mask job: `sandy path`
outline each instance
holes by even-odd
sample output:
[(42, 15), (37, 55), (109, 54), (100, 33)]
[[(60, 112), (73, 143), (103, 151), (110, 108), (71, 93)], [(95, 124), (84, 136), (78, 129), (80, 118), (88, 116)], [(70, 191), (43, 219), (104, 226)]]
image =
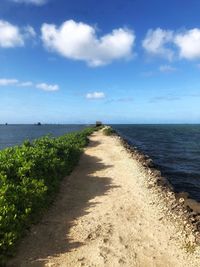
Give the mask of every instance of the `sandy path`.
[(41, 223), (33, 227), (29, 236), (24, 239), (19, 249), (17, 257), (10, 262), (9, 266), (19, 267), (28, 266), (59, 266), (66, 267), (91, 266), (104, 266), (113, 267), (122, 266), (155, 267), (159, 266), (168, 267), (200, 266), (200, 261), (192, 254), (186, 253), (182, 247), (184, 245), (177, 226), (163, 217), (163, 209), (157, 203), (157, 196), (147, 188), (146, 179), (139, 163), (133, 159), (122, 146), (117, 138), (104, 136), (99, 132), (92, 135), (90, 145), (82, 156), (79, 165), (73, 173), (63, 181), (61, 191), (53, 206), (44, 217)]

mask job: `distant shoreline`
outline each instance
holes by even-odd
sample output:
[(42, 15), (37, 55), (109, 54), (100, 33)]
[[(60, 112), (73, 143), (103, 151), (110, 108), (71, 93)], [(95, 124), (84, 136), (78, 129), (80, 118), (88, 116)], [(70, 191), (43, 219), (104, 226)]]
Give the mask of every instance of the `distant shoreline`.
[[(109, 125), (139, 125), (173, 125), (171, 126), (178, 125), (200, 125), (200, 122), (196, 123), (109, 123), (105, 125)], [(41, 123), (41, 125), (94, 125), (94, 123)], [(4, 126), (15, 125), (37, 125), (37, 123), (7, 123), (7, 125), (6, 125), (6, 121), (5, 123), (0, 123), (0, 126)]]

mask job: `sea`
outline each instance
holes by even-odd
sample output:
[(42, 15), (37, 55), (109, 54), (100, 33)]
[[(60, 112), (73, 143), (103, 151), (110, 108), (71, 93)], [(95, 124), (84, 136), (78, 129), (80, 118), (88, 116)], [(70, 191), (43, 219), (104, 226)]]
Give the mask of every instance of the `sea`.
[(35, 125), (21, 125), (17, 124), (19, 125), (0, 125), (0, 149), (3, 149), (7, 147), (18, 145), (22, 144), (24, 140), (29, 140), (31, 141), (38, 138), (49, 134), (53, 136), (53, 137), (57, 137), (63, 135), (67, 133), (78, 131), (83, 129), (87, 126), (85, 125), (68, 125), (70, 124), (64, 125), (59, 124), (57, 125), (53, 124)]
[[(116, 124), (111, 126), (132, 145), (138, 148), (143, 153), (148, 155), (153, 161), (157, 169), (161, 171), (162, 175), (166, 177), (173, 186), (175, 192), (187, 192), (190, 197), (200, 202), (200, 125), (160, 125), (141, 125), (139, 124), (117, 125)], [(47, 125), (0, 125), (0, 149), (21, 144), (26, 139), (32, 140), (43, 136), (49, 134), (56, 137), (67, 133), (77, 131), (85, 128), (86, 125), (53, 125)]]
[(190, 197), (200, 202), (200, 125), (171, 125), (112, 125), (113, 128), (132, 145), (138, 148), (138, 150), (147, 155), (153, 160), (155, 167), (161, 171), (162, 176), (166, 177), (172, 185), (175, 192), (187, 192)]

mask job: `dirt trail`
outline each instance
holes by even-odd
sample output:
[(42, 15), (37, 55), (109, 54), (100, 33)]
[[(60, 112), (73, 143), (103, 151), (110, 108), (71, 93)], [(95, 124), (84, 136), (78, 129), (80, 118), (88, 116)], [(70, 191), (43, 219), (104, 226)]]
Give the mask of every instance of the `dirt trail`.
[(42, 222), (32, 228), (30, 234), (23, 241), (16, 256), (8, 265), (15, 267), (49, 266), (76, 267), (82, 266), (115, 267), (121, 266), (156, 267), (160, 266), (169, 267), (200, 266), (200, 259), (197, 252), (189, 254), (183, 249), (184, 241), (175, 223), (165, 219), (162, 206), (158, 202), (157, 196), (148, 189), (145, 176), (140, 164), (132, 158), (116, 137), (103, 136), (100, 131), (91, 136), (90, 146), (86, 148), (78, 166), (72, 174), (63, 181), (60, 192), (54, 204), (43, 218)]

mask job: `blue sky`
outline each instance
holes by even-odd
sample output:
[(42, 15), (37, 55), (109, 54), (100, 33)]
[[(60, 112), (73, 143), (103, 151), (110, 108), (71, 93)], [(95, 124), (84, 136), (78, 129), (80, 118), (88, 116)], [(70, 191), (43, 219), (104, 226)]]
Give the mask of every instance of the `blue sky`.
[(83, 0), (0, 0), (0, 123), (34, 123), (40, 121), (44, 123), (91, 123), (98, 120), (108, 123), (200, 123), (200, 116), (200, 1), (196, 0), (187, 1), (183, 0), (166, 1), (156, 0), (119, 0), (111, 1)]

